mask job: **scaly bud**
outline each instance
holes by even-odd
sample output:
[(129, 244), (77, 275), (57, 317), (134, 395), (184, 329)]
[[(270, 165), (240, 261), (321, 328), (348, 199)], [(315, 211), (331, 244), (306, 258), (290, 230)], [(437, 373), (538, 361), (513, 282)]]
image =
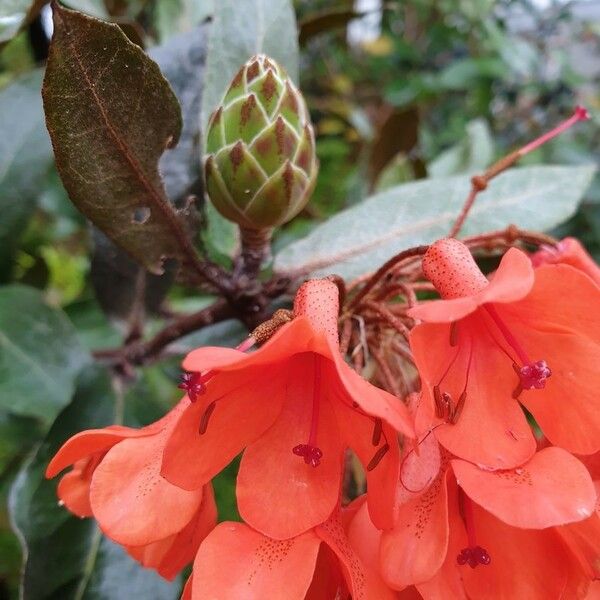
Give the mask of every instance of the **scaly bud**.
[(221, 104), (211, 116), (208, 124), (205, 171), (207, 191), (214, 205), (221, 214), (246, 229), (268, 229), (286, 222), (296, 215), (306, 204), (313, 189), (318, 169), (315, 151), (314, 134), (304, 99), (285, 72), (276, 62), (264, 55), (259, 55), (250, 59), (240, 70), (232, 81)]

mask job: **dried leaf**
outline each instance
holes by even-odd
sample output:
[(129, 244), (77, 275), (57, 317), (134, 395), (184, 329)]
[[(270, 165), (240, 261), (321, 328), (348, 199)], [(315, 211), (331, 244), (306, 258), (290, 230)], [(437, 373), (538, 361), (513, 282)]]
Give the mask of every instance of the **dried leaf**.
[(156, 165), (164, 150), (177, 142), (181, 128), (181, 116), (177, 99), (156, 64), (138, 47), (129, 41), (118, 27), (61, 7), (54, 3), (54, 32), (43, 89), (44, 109), (59, 172), (72, 201), (99, 229), (153, 273), (163, 273), (163, 260), (168, 257), (177, 258), (184, 264), (198, 266), (199, 259), (191, 242), (185, 212), (175, 212), (168, 200)]

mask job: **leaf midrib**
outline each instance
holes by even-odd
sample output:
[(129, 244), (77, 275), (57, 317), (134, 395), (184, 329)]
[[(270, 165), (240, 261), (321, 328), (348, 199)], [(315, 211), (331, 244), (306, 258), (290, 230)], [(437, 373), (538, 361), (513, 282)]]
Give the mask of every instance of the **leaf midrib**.
[[(292, 275), (300, 275), (308, 273), (336, 264), (348, 261), (355, 256), (382, 246), (398, 236), (416, 232), (446, 221), (452, 221), (455, 217), (455, 213), (446, 212), (438, 213), (435, 217), (417, 222), (414, 226), (403, 225), (381, 236), (374, 240), (335, 255), (327, 259), (316, 260), (290, 271), (284, 271)], [(495, 210), (499, 207), (505, 207), (520, 203), (532, 195), (537, 195), (544, 192), (544, 188), (535, 188), (522, 195), (511, 196), (504, 200), (477, 205), (471, 210), (471, 215), (484, 213), (490, 210)], [(548, 189), (552, 189), (557, 184), (549, 184)]]

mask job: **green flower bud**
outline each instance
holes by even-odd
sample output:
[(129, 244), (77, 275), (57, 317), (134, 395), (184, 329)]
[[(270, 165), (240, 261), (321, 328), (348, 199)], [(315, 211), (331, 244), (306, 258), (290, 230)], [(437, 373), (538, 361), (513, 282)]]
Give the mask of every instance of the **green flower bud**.
[(247, 229), (265, 229), (280, 225), (290, 220), (305, 206), (313, 190), (318, 170), (313, 130), (303, 97), (283, 70), (276, 62), (264, 55), (259, 55), (250, 59), (240, 70), (232, 81), (221, 104), (211, 116), (208, 124), (205, 173), (207, 191), (215, 207), (223, 216)]

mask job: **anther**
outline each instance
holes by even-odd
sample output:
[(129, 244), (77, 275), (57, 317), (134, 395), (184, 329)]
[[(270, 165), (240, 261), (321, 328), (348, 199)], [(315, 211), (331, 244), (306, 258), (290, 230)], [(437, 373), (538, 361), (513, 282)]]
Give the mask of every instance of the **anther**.
[(372, 436), (372, 445), (376, 447), (380, 442), (382, 434), (382, 422), (380, 418), (376, 418), (374, 424), (374, 428)]
[(379, 448), (371, 460), (368, 464), (366, 470), (371, 471), (376, 468), (385, 455), (389, 450), (390, 447), (388, 443)]
[(209, 420), (216, 406), (216, 402), (212, 402), (207, 407), (202, 415), (200, 422), (198, 431), (200, 435), (205, 434), (209, 423)]

